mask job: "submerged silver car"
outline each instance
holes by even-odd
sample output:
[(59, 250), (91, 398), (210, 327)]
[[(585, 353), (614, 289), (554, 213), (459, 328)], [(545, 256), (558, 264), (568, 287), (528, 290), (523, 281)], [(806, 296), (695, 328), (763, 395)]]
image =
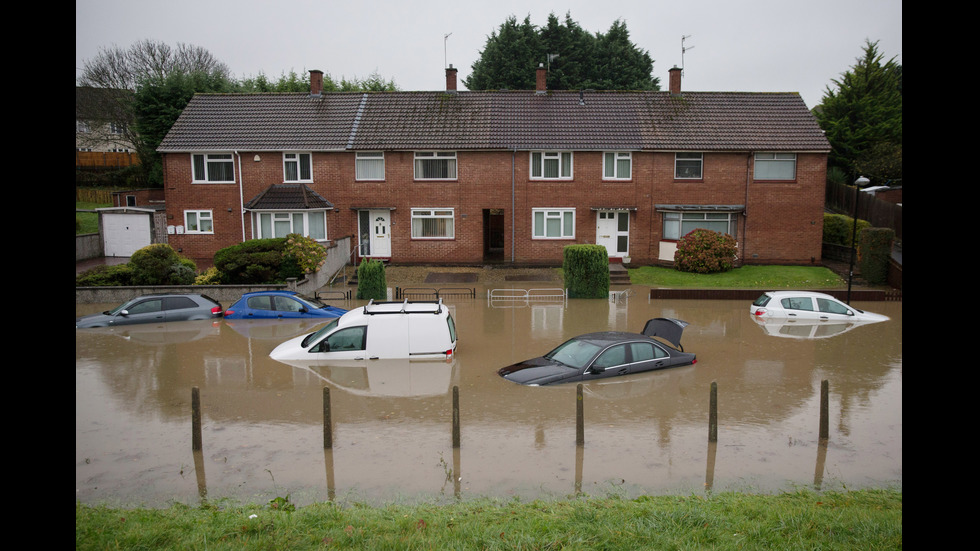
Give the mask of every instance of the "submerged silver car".
[(76, 329), (83, 328), (110, 327), (123, 325), (177, 321), (202, 320), (221, 318), (223, 310), (222, 305), (216, 300), (201, 294), (156, 294), (136, 297), (111, 310), (102, 313), (76, 317)]

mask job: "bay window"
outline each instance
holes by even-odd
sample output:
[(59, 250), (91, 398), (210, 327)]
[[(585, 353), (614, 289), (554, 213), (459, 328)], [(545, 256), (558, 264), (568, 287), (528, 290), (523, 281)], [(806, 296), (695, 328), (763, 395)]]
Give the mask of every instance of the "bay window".
[(325, 218), (325, 211), (317, 210), (315, 211), (298, 211), (256, 212), (255, 216), (256, 226), (256, 238), (281, 238), (293, 233), (295, 233), (321, 241), (327, 240)]
[(663, 212), (663, 240), (678, 240), (695, 229), (706, 229), (737, 237), (737, 213), (733, 212)]

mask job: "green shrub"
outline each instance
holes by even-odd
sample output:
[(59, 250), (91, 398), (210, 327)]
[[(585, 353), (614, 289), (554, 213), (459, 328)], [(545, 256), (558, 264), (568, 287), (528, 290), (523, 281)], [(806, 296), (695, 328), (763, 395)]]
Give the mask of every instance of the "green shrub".
[(380, 261), (363, 259), (358, 268), (358, 282), (357, 299), (368, 300), (368, 299), (381, 300), (387, 299), (387, 287), (384, 264)]
[(222, 274), (216, 267), (212, 266), (202, 273), (196, 276), (194, 281), (194, 285), (218, 285), (222, 283)]
[(314, 273), (320, 269), (326, 260), (326, 251), (323, 246), (314, 239), (293, 233), (286, 236), (286, 245), (284, 251), (284, 261), (288, 260), (296, 265), (299, 270), (304, 274)]
[(178, 254), (173, 248), (166, 244), (153, 244), (135, 251), (130, 258), (129, 265), (132, 270), (132, 280), (134, 285), (171, 285), (188, 284), (192, 282), (196, 273), (196, 265), (190, 260)]
[(859, 242), (859, 252), (861, 276), (869, 283), (875, 285), (886, 284), (894, 235), (894, 230), (887, 228), (875, 228), (871, 227), (861, 232)]
[(121, 265), (104, 266), (97, 266), (86, 271), (76, 276), (76, 286), (127, 286), (132, 285), (132, 270), (128, 264), (119, 264)]
[(728, 271), (733, 269), (737, 253), (737, 244), (734, 238), (730, 235), (706, 229), (695, 229), (687, 234), (678, 242), (674, 257), (675, 268), (680, 271), (698, 273), (712, 273)]
[[(824, 213), (823, 242), (831, 244), (840, 245), (849, 247), (852, 246), (852, 236), (854, 232), (853, 222), (853, 218), (842, 214), (832, 214)], [(864, 229), (871, 227), (871, 224), (867, 221), (859, 219), (857, 229), (859, 237)]]
[(608, 253), (605, 247), (601, 245), (583, 245), (567, 245), (563, 251), (563, 270), (565, 286), (568, 290), (568, 298), (608, 298), (610, 282)]
[(247, 284), (280, 282), (285, 280), (280, 274), (286, 239), (282, 238), (248, 240), (242, 243), (221, 249), (214, 255), (214, 266), (221, 272), (223, 282), (229, 284)]

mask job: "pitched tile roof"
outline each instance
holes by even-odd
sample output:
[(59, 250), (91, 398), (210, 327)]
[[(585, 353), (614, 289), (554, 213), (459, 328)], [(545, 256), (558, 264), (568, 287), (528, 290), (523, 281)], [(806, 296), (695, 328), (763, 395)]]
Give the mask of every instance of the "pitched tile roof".
[(276, 184), (270, 186), (247, 203), (244, 208), (251, 210), (290, 210), (333, 209), (333, 204), (304, 184)]
[(768, 150), (829, 151), (829, 143), (800, 96), (795, 93), (692, 92), (672, 96), (669, 92), (575, 91), (463, 91), (459, 92), (360, 92), (326, 93), (319, 97), (300, 94), (195, 95), (162, 143), (160, 152), (216, 150), (417, 150), (422, 149), (461, 150), (559, 149), (568, 150)]

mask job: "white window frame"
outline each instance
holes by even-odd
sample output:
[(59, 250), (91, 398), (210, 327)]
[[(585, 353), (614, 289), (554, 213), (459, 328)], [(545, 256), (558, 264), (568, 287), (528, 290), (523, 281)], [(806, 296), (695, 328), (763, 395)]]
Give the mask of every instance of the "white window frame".
[[(411, 211), (411, 239), (455, 239), (455, 208), (430, 208), (426, 209), (418, 208), (413, 208)], [(437, 235), (432, 233), (441, 230), (442, 235)], [(439, 224), (438, 221), (446, 221)]]
[[(355, 179), (358, 181), (381, 181), (385, 180), (385, 161), (384, 152), (355, 152)], [(380, 177), (375, 177), (374, 172), (380, 172)], [(380, 170), (378, 170), (378, 165), (380, 165)]]
[[(530, 178), (533, 180), (571, 180), (573, 177), (573, 168), (574, 162), (573, 153), (569, 151), (532, 151), (529, 156), (530, 160)], [(545, 167), (552, 162), (557, 163), (557, 176), (546, 176)], [(566, 167), (565, 158), (567, 161), (567, 170)]]
[(125, 123), (117, 122), (114, 121), (109, 123), (110, 134), (120, 135), (125, 133), (126, 127)]
[[(603, 153), (603, 180), (627, 180), (632, 179), (632, 153), (621, 151), (608, 151)], [(624, 160), (626, 163), (626, 174), (623, 174), (621, 164)]]
[(757, 152), (755, 156), (753, 179), (761, 181), (795, 181), (796, 177), (797, 157), (796, 153), (770, 152)]
[[(532, 239), (553, 240), (560, 240), (575, 239), (575, 235), (576, 215), (575, 208), (534, 208), (532, 211)], [(558, 221), (557, 234), (550, 233), (550, 229), (554, 226), (548, 224), (553, 221)]]
[(717, 232), (723, 223), (725, 227), (722, 232), (737, 239), (737, 230), (738, 212), (700, 211), (668, 211), (663, 213), (663, 229), (662, 239), (673, 241), (679, 240), (695, 229), (709, 229)]
[[(674, 173), (674, 178), (680, 180), (688, 179), (691, 180), (702, 180), (704, 172), (704, 162), (703, 153), (699, 152), (675, 152)], [(693, 166), (696, 162), (697, 167), (696, 171), (696, 175), (690, 175), (686, 172), (693, 168), (686, 168), (683, 174), (681, 170), (682, 163)]]
[[(414, 180), (456, 180), (458, 175), (458, 168), (457, 153), (454, 151), (416, 151), (414, 155)], [(424, 168), (427, 164), (434, 164), (438, 163), (446, 163), (445, 170), (428, 170)], [(427, 173), (445, 172), (446, 176), (431, 176)]]
[[(283, 179), (284, 183), (313, 183), (312, 156), (310, 152), (283, 152)], [(289, 178), (289, 165), (295, 165), (295, 178)], [(309, 177), (303, 178), (304, 167)]]
[(76, 120), (76, 133), (91, 133), (91, 126), (88, 121), (80, 120)]
[[(197, 153), (191, 154), (192, 176), (192, 183), (235, 183), (234, 155), (231, 153)], [(210, 164), (229, 164), (231, 168), (231, 180), (226, 180), (217, 179), (216, 175), (212, 180)], [(204, 173), (200, 175), (197, 160), (199, 157), (201, 160), (201, 169)]]
[[(299, 210), (297, 211), (255, 211), (253, 219), (254, 229), (253, 235), (258, 239), (284, 237), (291, 233), (295, 233), (312, 238), (318, 241), (327, 241), (326, 210)], [(284, 233), (277, 232), (276, 228), (283, 224), (289, 224)], [(319, 230), (323, 233), (318, 232), (311, 235), (311, 230)], [(319, 224), (314, 218), (319, 218)]]
[(213, 211), (209, 210), (190, 210), (184, 211), (184, 230), (186, 234), (214, 234), (214, 228)]

